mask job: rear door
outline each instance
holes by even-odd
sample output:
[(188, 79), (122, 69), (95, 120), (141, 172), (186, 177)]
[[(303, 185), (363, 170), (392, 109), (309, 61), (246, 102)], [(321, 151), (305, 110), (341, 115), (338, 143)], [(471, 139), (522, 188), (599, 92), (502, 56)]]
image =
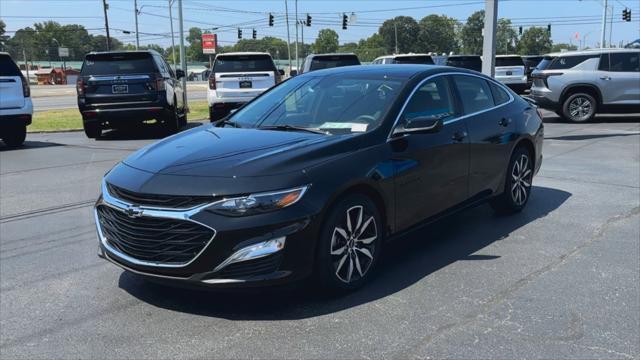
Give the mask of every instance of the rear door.
[(8, 54), (0, 54), (0, 109), (22, 108), (24, 105), (24, 96), (22, 84), (22, 75), (18, 67)]
[(271, 87), (275, 85), (275, 75), (277, 71), (272, 59), (269, 55), (263, 54), (256, 55), (249, 54), (245, 55), (218, 55), (214, 63), (213, 72), (215, 79), (218, 98), (240, 98), (245, 97), (250, 99), (260, 94)]
[(84, 89), (85, 105), (116, 105), (129, 104), (134, 105), (157, 101), (159, 90), (165, 85), (151, 53), (125, 53), (88, 54), (86, 58), (81, 71)]
[(636, 105), (640, 104), (640, 51), (634, 52), (618, 52), (606, 53), (601, 55), (597, 79), (603, 98), (603, 104), (622, 105)]

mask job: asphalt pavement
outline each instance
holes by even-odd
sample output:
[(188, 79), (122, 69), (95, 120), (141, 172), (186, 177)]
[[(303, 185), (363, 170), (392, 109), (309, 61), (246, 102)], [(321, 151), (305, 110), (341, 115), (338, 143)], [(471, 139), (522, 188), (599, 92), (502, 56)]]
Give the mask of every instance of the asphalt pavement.
[(471, 209), (408, 235), (387, 247), (373, 281), (359, 291), (331, 298), (314, 292), (314, 285), (252, 293), (225, 293), (178, 289), (145, 281), (99, 259), (91, 205), (98, 195), (100, 178), (119, 160), (162, 135), (151, 127), (152, 135), (111, 132), (100, 141), (86, 139), (81, 132), (29, 134), (24, 148), (12, 150), (0, 148), (0, 358), (472, 358), (605, 358), (636, 359), (640, 357), (640, 118), (630, 117), (602, 117), (590, 124), (567, 124), (548, 117), (545, 129), (544, 160), (540, 174), (535, 178), (531, 201), (522, 213), (506, 217), (495, 216), (487, 205)]

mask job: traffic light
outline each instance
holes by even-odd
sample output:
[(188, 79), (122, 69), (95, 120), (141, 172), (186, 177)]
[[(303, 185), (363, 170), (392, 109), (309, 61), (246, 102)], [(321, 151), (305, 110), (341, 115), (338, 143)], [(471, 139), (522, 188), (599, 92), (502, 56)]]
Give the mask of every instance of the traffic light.
[(631, 9), (626, 8), (623, 10), (623, 14), (622, 19), (627, 22), (630, 22), (631, 20)]
[(308, 14), (307, 13), (306, 20), (306, 26), (309, 26), (307, 27), (311, 26), (312, 17)]
[(252, 33), (252, 37), (253, 39), (257, 39), (257, 33), (256, 29), (253, 29)]
[(519, 35), (522, 35), (523, 33), (523, 28), (521, 25), (519, 28)]
[(242, 30), (239, 28), (238, 27), (237, 34), (238, 39), (242, 39)]
[(345, 30), (347, 29), (348, 17), (345, 13), (343, 13), (342, 20), (342, 29)]
[(551, 33), (551, 24), (548, 24), (547, 29), (548, 33)]
[(268, 25), (271, 27), (275, 26), (274, 25), (274, 17), (270, 12), (269, 16)]

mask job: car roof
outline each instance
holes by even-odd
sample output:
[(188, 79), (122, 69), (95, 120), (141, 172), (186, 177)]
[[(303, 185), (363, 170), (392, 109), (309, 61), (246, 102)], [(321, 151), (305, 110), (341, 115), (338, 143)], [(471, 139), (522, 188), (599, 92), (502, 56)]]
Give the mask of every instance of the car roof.
[(604, 48), (600, 49), (592, 49), (576, 51), (570, 51), (550, 53), (544, 56), (557, 57), (563, 56), (582, 55), (589, 55), (605, 53), (616, 52), (640, 52), (640, 49), (620, 48)]
[(318, 76), (349, 75), (351, 74), (356, 75), (366, 74), (381, 75), (386, 75), (393, 78), (403, 78), (407, 79), (422, 75), (426, 76), (444, 72), (453, 72), (475, 74), (479, 73), (469, 70), (460, 68), (436, 65), (408, 64), (382, 64), (374, 66), (367, 66), (357, 65), (340, 67), (318, 70), (301, 74), (300, 76), (309, 76), (314, 77)]
[(317, 54), (310, 54), (306, 57), (309, 58), (324, 56), (358, 56), (354, 53), (321, 53)]
[(122, 54), (143, 53), (150, 53), (160, 55), (158, 52), (152, 49), (146, 49), (144, 50), (125, 50), (105, 51), (95, 52), (93, 51), (88, 53), (87, 55), (98, 55), (117, 54)]
[(522, 58), (522, 56), (520, 55), (515, 54), (511, 55), (496, 55), (496, 58)]
[(375, 59), (388, 58), (404, 57), (421, 56), (432, 56), (431, 54), (423, 53), (408, 53), (404, 54), (397, 54), (387, 55), (381, 56)]
[(479, 55), (451, 55), (446, 58), (481, 58), (481, 56)]
[(266, 52), (227, 52), (225, 53), (221, 53), (216, 55), (219, 56), (232, 56), (251, 55), (266, 55), (271, 56), (270, 53)]

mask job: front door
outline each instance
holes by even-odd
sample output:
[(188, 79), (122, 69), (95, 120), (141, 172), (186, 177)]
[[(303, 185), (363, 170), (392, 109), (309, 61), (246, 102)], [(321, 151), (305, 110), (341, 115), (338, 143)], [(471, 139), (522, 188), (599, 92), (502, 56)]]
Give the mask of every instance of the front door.
[(396, 215), (396, 225), (398, 230), (404, 229), (460, 203), (467, 199), (468, 194), (467, 190), (469, 159), (468, 136), (465, 120), (456, 120), (458, 113), (453, 96), (451, 83), (448, 76), (437, 76), (428, 79), (419, 85), (404, 108), (397, 126), (403, 126), (406, 121), (419, 116), (436, 116), (443, 119), (444, 125), (440, 131), (433, 133), (413, 133), (392, 137), (389, 143), (392, 149), (395, 173)]

